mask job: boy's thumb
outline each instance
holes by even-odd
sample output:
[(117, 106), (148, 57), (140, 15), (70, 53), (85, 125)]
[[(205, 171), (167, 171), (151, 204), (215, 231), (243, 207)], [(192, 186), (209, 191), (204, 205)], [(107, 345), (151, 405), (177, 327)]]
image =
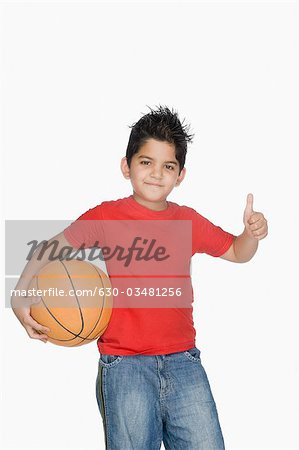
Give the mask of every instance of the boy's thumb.
[(41, 297), (32, 297), (31, 302), (31, 304), (36, 304), (40, 302), (41, 301)]

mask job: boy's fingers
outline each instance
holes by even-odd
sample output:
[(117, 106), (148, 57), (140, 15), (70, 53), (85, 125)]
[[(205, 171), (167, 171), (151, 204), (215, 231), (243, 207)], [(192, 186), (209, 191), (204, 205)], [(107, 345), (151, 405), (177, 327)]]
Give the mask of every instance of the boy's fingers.
[(27, 325), (30, 328), (43, 333), (49, 333), (51, 330), (47, 327), (42, 325), (37, 322), (30, 316), (26, 321), (25, 326)]
[(28, 297), (30, 301), (30, 304), (35, 304), (39, 303), (42, 299), (39, 295), (39, 297), (37, 296), (31, 296), (33, 297)]
[(36, 333), (32, 336), (30, 336), (36, 339), (45, 340), (47, 340), (47, 335), (38, 333)]
[(36, 330), (46, 333), (52, 331), (47, 327), (42, 325), (37, 322), (33, 321), (35, 322), (34, 327)]
[(45, 333), (52, 331), (47, 327), (43, 325), (38, 322), (30, 315), (28, 315), (24, 321), (25, 325), (27, 325), (36, 330), (41, 331)]
[[(33, 319), (31, 315), (30, 317), (30, 325), (39, 332), (45, 333), (49, 333), (51, 330), (47, 327), (40, 324)], [(39, 303), (42, 299), (41, 297), (33, 297), (32, 300), (31, 304), (35, 304)]]
[(43, 334), (33, 329), (29, 330), (27, 330), (28, 335), (32, 338), (35, 339), (44, 340), (42, 341), (47, 341), (48, 337), (46, 334)]

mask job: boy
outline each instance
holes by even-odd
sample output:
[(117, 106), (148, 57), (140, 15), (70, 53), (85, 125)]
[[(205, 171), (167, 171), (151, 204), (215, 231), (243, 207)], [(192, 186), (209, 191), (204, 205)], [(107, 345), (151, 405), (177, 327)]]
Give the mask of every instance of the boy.
[[(148, 302), (145, 307), (114, 307), (108, 327), (98, 341), (100, 355), (96, 387), (96, 395), (104, 427), (106, 448), (110, 450), (149, 450), (160, 449), (162, 440), (166, 449), (187, 449), (191, 450), (224, 449), (224, 443), (215, 403), (206, 373), (201, 363), (200, 351), (196, 346), (192, 315), (193, 294), (189, 275), (180, 281), (190, 295), (186, 294), (187, 304), (182, 302), (179, 307), (154, 307)], [(192, 139), (187, 127), (182, 125), (176, 113), (161, 106), (142, 117), (137, 123), (133, 124), (125, 157), (121, 161), (121, 169), (124, 177), (132, 183), (133, 193), (130, 197), (104, 202), (83, 214), (79, 219), (54, 238), (62, 247), (71, 245), (78, 249), (83, 241), (87, 248), (97, 241), (103, 244), (103, 230), (94, 225), (98, 221), (103, 225), (107, 220), (106, 238), (113, 224), (124, 224), (128, 221), (154, 221), (150, 224), (168, 225), (165, 241), (183, 250), (175, 256), (181, 267), (189, 267), (191, 256), (197, 252), (204, 252), (212, 256), (240, 263), (249, 261), (257, 251), (258, 241), (267, 235), (267, 222), (262, 213), (253, 212), (253, 196), (249, 193), (243, 217), (245, 227), (241, 236), (236, 236), (216, 226), (191, 208), (167, 201), (169, 193), (184, 180), (186, 170), (184, 166), (188, 143)], [(13, 309), (30, 337), (47, 341), (47, 328), (34, 321), (30, 315), (30, 305), (28, 303)], [(172, 235), (171, 222), (176, 226), (177, 221), (192, 221), (192, 232), (190, 238), (191, 254), (182, 256), (185, 248), (181, 243), (185, 236)], [(26, 266), (16, 289), (24, 289), (25, 279), (30, 279), (46, 261), (47, 253), (43, 261), (31, 260)], [(162, 259), (153, 263), (161, 275), (174, 271), (173, 266), (167, 273), (170, 263)], [(118, 232), (112, 238), (121, 240), (124, 233)], [(107, 261), (107, 269), (110, 276), (113, 265)], [(117, 281), (112, 274), (112, 282), (115, 286)], [(79, 226), (82, 220), (86, 223), (85, 227)], [(127, 270), (132, 274), (132, 267)]]

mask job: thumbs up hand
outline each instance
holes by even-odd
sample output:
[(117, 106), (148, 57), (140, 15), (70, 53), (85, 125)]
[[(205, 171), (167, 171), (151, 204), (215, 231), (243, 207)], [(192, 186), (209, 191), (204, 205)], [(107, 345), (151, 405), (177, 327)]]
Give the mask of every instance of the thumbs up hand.
[(243, 218), (244, 225), (247, 233), (250, 237), (255, 239), (260, 240), (266, 237), (268, 233), (267, 221), (264, 216), (261, 212), (255, 212), (253, 209), (253, 195), (248, 193), (247, 198), (247, 202), (244, 213)]

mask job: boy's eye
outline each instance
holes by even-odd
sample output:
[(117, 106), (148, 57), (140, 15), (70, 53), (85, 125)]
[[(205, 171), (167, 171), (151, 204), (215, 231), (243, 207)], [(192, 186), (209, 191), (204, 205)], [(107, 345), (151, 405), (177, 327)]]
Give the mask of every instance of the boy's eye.
[[(174, 166), (170, 165), (165, 165), (165, 167), (169, 170), (174, 170)], [(144, 161), (146, 160), (139, 162), (144, 165), (146, 165), (150, 164), (150, 161)]]

